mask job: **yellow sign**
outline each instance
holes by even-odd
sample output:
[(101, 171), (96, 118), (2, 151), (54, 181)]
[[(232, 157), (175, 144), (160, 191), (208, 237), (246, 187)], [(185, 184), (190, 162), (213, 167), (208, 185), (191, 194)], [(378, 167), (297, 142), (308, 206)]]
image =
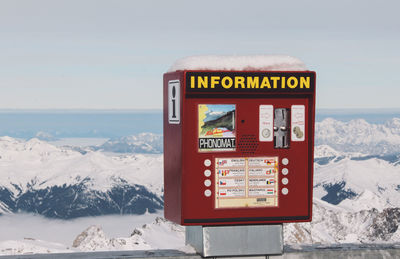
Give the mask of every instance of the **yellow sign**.
[(268, 91), (277, 92), (281, 91), (286, 92), (308, 92), (313, 91), (315, 82), (315, 74), (312, 72), (275, 72), (261, 73), (217, 72), (187, 72), (186, 77), (186, 88), (187, 92), (262, 92)]
[(222, 87), (226, 89), (235, 88), (261, 88), (259, 89), (267, 88), (271, 89), (272, 88), (276, 89), (279, 88), (283, 89), (288, 88), (292, 89), (297, 88), (303, 89), (304, 88), (310, 88), (310, 77), (302, 77), (298, 78), (293, 76), (287, 77), (279, 77), (275, 76), (269, 77), (263, 77), (261, 82), (260, 77), (246, 76), (248, 77), (240, 76), (232, 76), (234, 77), (226, 76), (223, 77), (219, 76), (196, 76), (191, 76), (190, 83), (191, 81), (190, 87), (199, 89), (204, 88), (213, 88)]

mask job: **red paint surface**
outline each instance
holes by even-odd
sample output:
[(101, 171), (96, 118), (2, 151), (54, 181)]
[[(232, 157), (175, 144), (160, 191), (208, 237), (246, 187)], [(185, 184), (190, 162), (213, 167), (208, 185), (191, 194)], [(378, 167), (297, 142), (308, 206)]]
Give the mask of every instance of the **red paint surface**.
[[(218, 225), (257, 224), (311, 221), (312, 213), (313, 154), (314, 139), (315, 91), (311, 93), (276, 93), (272, 94), (264, 93), (215, 93), (185, 94), (185, 71), (164, 74), (164, 205), (164, 214), (167, 219), (182, 225)], [(278, 207), (214, 209), (215, 195), (214, 188), (215, 184), (214, 165), (216, 157), (259, 157), (262, 156), (279, 156), (279, 193)], [(275, 149), (272, 142), (260, 142), (254, 154), (243, 154), (237, 146), (242, 135), (255, 135), (258, 142), (259, 130), (259, 105), (272, 105), (276, 108), (291, 108), (291, 105), (305, 105), (305, 120), (306, 124), (305, 141), (301, 142), (290, 141), (290, 149)], [(222, 152), (198, 152), (198, 104), (236, 104), (236, 151)], [(167, 97), (168, 81), (180, 79), (181, 85), (181, 123), (177, 125), (168, 123), (168, 110)], [(213, 164), (208, 168), (204, 166), (204, 159), (210, 159)], [(284, 177), (281, 171), (283, 167), (287, 167), (290, 173)], [(283, 158), (289, 158), (289, 165), (283, 166), (281, 162)], [(212, 192), (211, 197), (206, 197), (203, 192), (209, 188)], [(285, 186), (280, 182), (283, 177), (288, 178), (289, 183)], [(205, 179), (210, 179), (212, 183), (210, 188), (204, 185)], [(209, 178), (204, 175), (205, 169), (210, 169), (212, 173)], [(283, 195), (280, 191), (284, 187), (289, 189), (288, 195)]]

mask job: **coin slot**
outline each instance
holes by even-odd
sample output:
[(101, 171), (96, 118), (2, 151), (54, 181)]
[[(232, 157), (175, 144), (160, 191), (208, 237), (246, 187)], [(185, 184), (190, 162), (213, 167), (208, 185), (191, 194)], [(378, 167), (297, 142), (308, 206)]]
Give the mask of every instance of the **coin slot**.
[(274, 111), (274, 143), (274, 148), (289, 148), (290, 146), (290, 115), (289, 117), (290, 110), (285, 108), (276, 108)]

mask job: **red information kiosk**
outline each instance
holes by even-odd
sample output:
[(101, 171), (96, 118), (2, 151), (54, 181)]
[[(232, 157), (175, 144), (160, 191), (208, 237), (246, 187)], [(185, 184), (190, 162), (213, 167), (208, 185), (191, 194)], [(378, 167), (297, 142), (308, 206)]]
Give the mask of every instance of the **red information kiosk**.
[[(311, 221), (312, 212), (313, 161), (315, 98), (315, 71), (258, 71), (182, 70), (164, 74), (164, 199), (165, 205), (164, 212), (167, 219), (182, 225), (216, 226), (229, 225), (247, 227), (251, 225), (271, 227), (265, 224), (276, 224), (281, 227), (280, 223)], [(207, 254), (203, 252), (203, 256), (218, 256), (219, 254)]]

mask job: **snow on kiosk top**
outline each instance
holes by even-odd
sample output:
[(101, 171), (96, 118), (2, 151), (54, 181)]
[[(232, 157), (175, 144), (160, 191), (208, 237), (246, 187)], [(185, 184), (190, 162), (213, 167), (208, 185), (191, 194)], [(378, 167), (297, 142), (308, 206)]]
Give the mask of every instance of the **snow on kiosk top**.
[(168, 72), (173, 72), (183, 70), (205, 70), (228, 71), (303, 71), (307, 70), (305, 64), (300, 60), (294, 57), (283, 55), (263, 55), (235, 56), (208, 55), (206, 56), (192, 56), (183, 58), (178, 60), (169, 68)]

